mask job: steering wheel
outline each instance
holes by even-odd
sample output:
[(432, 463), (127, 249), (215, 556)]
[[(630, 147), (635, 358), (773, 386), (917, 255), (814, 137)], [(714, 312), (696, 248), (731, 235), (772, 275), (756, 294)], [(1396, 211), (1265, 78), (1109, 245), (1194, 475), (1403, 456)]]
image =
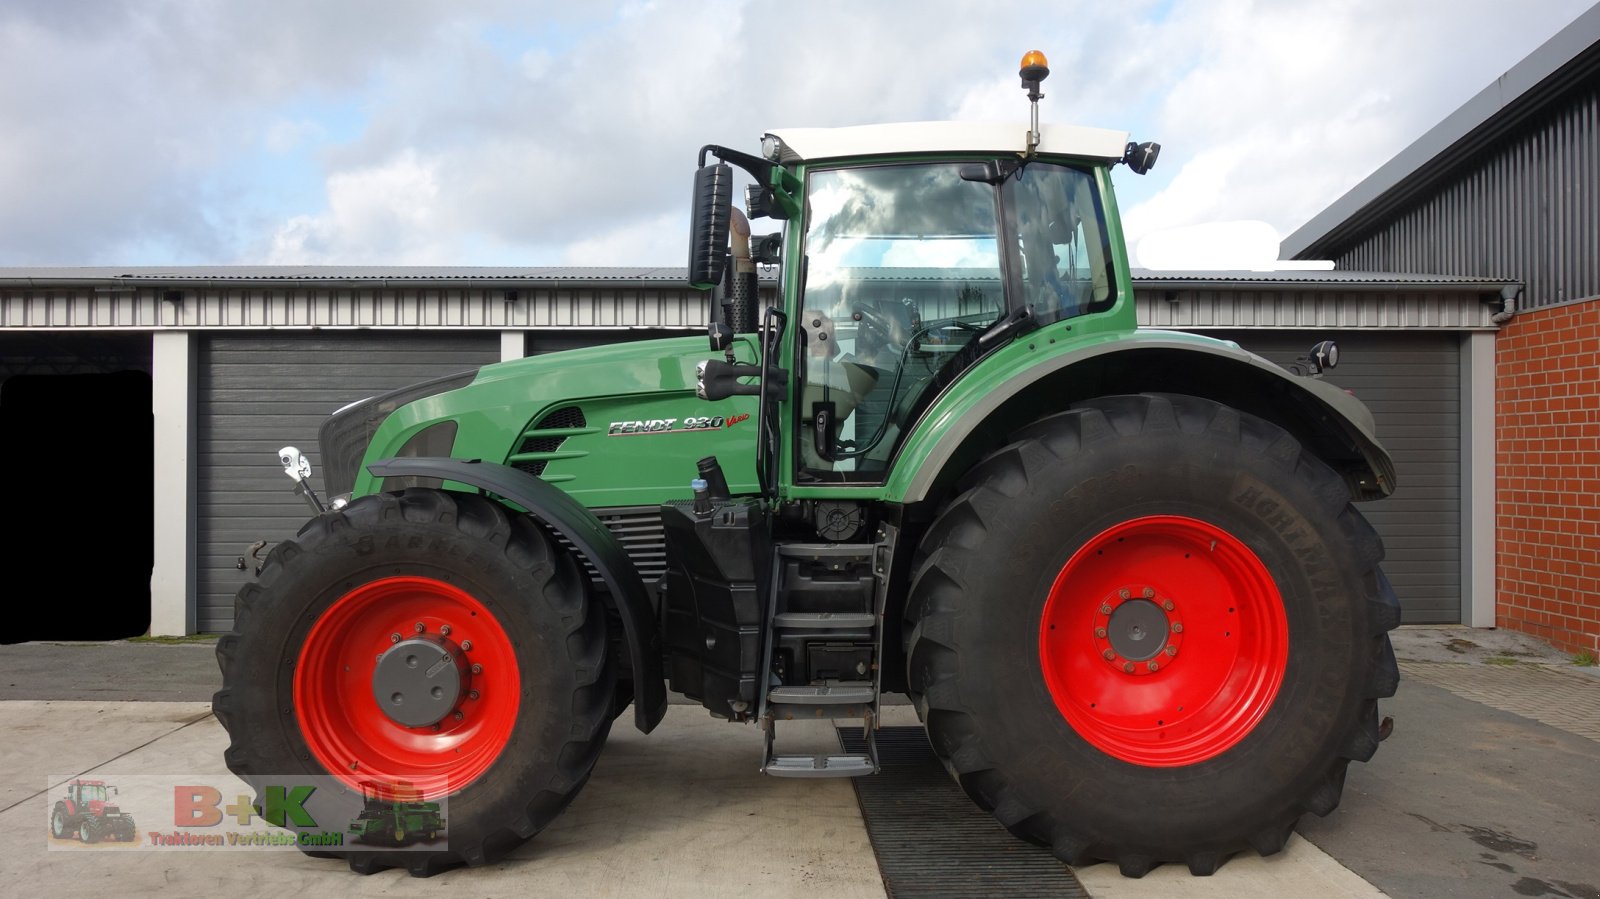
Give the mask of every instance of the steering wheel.
[(920, 314), (908, 299), (897, 302), (880, 302), (869, 305), (862, 303), (855, 306), (851, 317), (859, 324), (856, 341), (856, 355), (879, 368), (889, 368), (888, 360), (897, 360), (903, 355), (906, 347), (918, 332)]

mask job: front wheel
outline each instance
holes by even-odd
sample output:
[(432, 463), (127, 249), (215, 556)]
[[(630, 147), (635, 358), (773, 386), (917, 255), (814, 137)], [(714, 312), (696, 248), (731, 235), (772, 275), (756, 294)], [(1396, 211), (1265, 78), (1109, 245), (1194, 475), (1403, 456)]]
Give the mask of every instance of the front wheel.
[(275, 546), (256, 581), (237, 595), (235, 631), (218, 641), (224, 684), (213, 707), (231, 737), (226, 763), (259, 792), (270, 779), (298, 773), (333, 775), (356, 796), (375, 783), (421, 799), (446, 798), (454, 826), (447, 849), (424, 852), (351, 851), (346, 858), (361, 874), (399, 865), (422, 877), (456, 864), (491, 863), (549, 824), (585, 784), (609, 730), (615, 678), (602, 611), (576, 561), (529, 520), (482, 496), (413, 488), (403, 493), (369, 496), (307, 522), (296, 539)]
[(1019, 836), (1050, 846), (1070, 865), (1115, 860), (1125, 875), (1139, 876), (1161, 862), (1182, 862), (1204, 875), (1241, 848), (1278, 852), (1303, 811), (1327, 814), (1337, 805), (1348, 761), (1369, 759), (1378, 744), (1377, 698), (1393, 694), (1398, 676), (1386, 632), (1398, 622), (1398, 605), (1378, 567), (1382, 542), (1350, 504), (1344, 481), (1277, 426), (1205, 399), (1152, 395), (1104, 398), (1034, 424), (978, 466), (926, 535), (908, 606), (908, 681), (934, 747), (969, 794)]
[(63, 804), (58, 802), (52, 812), (51, 821), (51, 835), (57, 839), (67, 839), (71, 834), (71, 828)]

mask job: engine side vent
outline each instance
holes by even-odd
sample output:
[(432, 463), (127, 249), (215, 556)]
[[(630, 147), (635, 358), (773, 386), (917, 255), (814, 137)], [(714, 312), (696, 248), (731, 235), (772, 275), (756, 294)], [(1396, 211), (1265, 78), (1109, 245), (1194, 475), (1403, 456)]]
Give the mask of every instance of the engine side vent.
[(585, 429), (587, 424), (582, 410), (576, 406), (567, 406), (552, 410), (523, 432), (523, 439), (509, 461), (512, 467), (525, 471), (535, 476), (541, 476), (551, 459), (551, 455), (557, 452), (573, 432)]
[[(619, 541), (647, 587), (653, 587), (667, 569), (666, 538), (659, 505), (592, 510)], [(565, 537), (551, 532), (556, 542), (566, 550), (574, 552), (596, 589), (602, 591), (607, 588), (588, 558), (579, 553)]]

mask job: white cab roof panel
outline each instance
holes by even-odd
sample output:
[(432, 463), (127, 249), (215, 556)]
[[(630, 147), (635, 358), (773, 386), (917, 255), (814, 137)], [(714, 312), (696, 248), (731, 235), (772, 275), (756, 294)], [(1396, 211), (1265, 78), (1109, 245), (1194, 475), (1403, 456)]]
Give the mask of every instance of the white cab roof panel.
[[(1026, 148), (1027, 123), (1023, 122), (978, 123), (958, 122), (917, 122), (832, 128), (779, 129), (769, 132), (783, 143), (780, 161), (784, 163), (895, 154), (939, 152), (966, 153), (1022, 153)], [(1058, 124), (1042, 124), (1039, 153), (1121, 160), (1127, 143), (1127, 132)]]

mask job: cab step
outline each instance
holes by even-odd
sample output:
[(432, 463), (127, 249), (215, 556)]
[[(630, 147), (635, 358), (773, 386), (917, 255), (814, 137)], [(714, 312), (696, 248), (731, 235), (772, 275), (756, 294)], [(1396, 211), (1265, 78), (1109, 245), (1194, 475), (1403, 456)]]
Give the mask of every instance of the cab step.
[(814, 629), (819, 630), (870, 630), (876, 626), (878, 620), (874, 614), (862, 612), (784, 612), (775, 616), (773, 622), (776, 628), (790, 630)]
[(879, 769), (874, 760), (865, 755), (794, 755), (773, 757), (767, 764), (764, 772), (772, 776), (796, 778), (822, 778), (853, 777), (876, 773)]
[(768, 698), (770, 703), (811, 705), (870, 705), (877, 695), (874, 686), (869, 682), (830, 682), (821, 685), (779, 686), (769, 690)]

